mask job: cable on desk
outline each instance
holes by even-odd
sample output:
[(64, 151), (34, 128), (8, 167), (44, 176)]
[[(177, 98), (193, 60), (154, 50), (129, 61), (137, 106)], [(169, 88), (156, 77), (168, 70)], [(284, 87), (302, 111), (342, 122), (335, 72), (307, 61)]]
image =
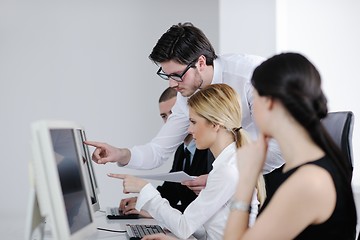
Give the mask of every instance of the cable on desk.
[(99, 230), (111, 232), (122, 233), (126, 233), (126, 230), (115, 230), (111, 229), (99, 228), (100, 227), (96, 228)]

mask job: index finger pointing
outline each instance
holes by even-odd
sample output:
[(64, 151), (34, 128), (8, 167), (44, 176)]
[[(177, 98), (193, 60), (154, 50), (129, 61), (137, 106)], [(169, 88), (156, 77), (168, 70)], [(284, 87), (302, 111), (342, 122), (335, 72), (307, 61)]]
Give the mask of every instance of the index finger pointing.
[(84, 143), (90, 146), (96, 147), (99, 148), (97, 147), (102, 147), (105, 145), (103, 143), (94, 141), (90, 141), (86, 140), (88, 141), (84, 141)]
[(128, 175), (126, 174), (120, 174), (108, 173), (107, 175), (110, 177), (114, 178), (123, 179)]

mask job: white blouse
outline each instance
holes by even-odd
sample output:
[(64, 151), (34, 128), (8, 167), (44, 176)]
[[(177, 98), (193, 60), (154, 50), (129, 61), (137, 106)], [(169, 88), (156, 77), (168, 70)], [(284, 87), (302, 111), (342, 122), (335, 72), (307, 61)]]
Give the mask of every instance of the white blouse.
[[(159, 193), (149, 182), (140, 192), (137, 200), (136, 209), (140, 211), (142, 209), (148, 211), (152, 217), (178, 237), (182, 239), (189, 238), (193, 233), (197, 238), (214, 239), (222, 239), (230, 208), (230, 203), (235, 192), (238, 179), (238, 175), (236, 155), (236, 144), (232, 143), (224, 149), (221, 153), (215, 160), (213, 164), (213, 170), (209, 173), (206, 187), (202, 190), (198, 196), (186, 209), (183, 214), (176, 209), (171, 207), (166, 199), (162, 198)], [(255, 190), (251, 204), (250, 225), (254, 222), (258, 212), (258, 202)], [(196, 232), (201, 232), (204, 236), (196, 236)]]

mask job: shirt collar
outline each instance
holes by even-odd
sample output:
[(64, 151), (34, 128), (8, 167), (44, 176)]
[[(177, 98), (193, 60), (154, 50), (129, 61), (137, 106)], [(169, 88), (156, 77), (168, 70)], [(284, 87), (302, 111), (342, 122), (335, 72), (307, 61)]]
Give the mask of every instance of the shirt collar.
[(194, 154), (196, 149), (196, 145), (194, 140), (190, 140), (192, 141), (187, 145), (184, 144), (184, 149), (187, 148), (190, 152), (193, 157)]
[[(237, 149), (235, 142), (233, 142), (230, 144), (225, 148), (223, 150), (219, 155), (214, 161), (212, 165), (213, 165), (213, 168), (216, 168), (217, 165), (220, 165), (224, 163), (225, 162), (229, 162), (231, 160), (232, 156), (232, 155), (236, 153), (236, 149)], [(219, 159), (221, 161), (216, 161)]]
[[(213, 62), (213, 66), (214, 70), (213, 77), (211, 84), (222, 83), (222, 65), (221, 61), (218, 56)], [(201, 90), (199, 89), (197, 89), (194, 93), (194, 94), (199, 91)], [(186, 97), (186, 99), (189, 99), (191, 97)], [(179, 97), (179, 93), (177, 96)]]
[(214, 71), (212, 82), (211, 84), (222, 83), (222, 64), (220, 59), (219, 57), (217, 58), (213, 61)]

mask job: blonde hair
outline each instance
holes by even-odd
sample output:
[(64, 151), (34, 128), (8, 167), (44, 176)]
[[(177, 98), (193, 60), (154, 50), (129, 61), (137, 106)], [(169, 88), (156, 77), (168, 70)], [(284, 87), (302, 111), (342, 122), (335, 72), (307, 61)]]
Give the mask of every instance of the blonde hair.
[[(249, 137), (245, 130), (241, 126), (242, 115), (239, 95), (237, 93), (233, 88), (226, 84), (212, 84), (197, 92), (189, 98), (188, 105), (200, 116), (212, 123), (223, 127), (234, 135), (234, 140), (238, 149), (250, 141)], [(256, 186), (258, 198), (259, 199), (261, 206), (266, 197), (265, 183), (262, 175), (260, 173)]]

